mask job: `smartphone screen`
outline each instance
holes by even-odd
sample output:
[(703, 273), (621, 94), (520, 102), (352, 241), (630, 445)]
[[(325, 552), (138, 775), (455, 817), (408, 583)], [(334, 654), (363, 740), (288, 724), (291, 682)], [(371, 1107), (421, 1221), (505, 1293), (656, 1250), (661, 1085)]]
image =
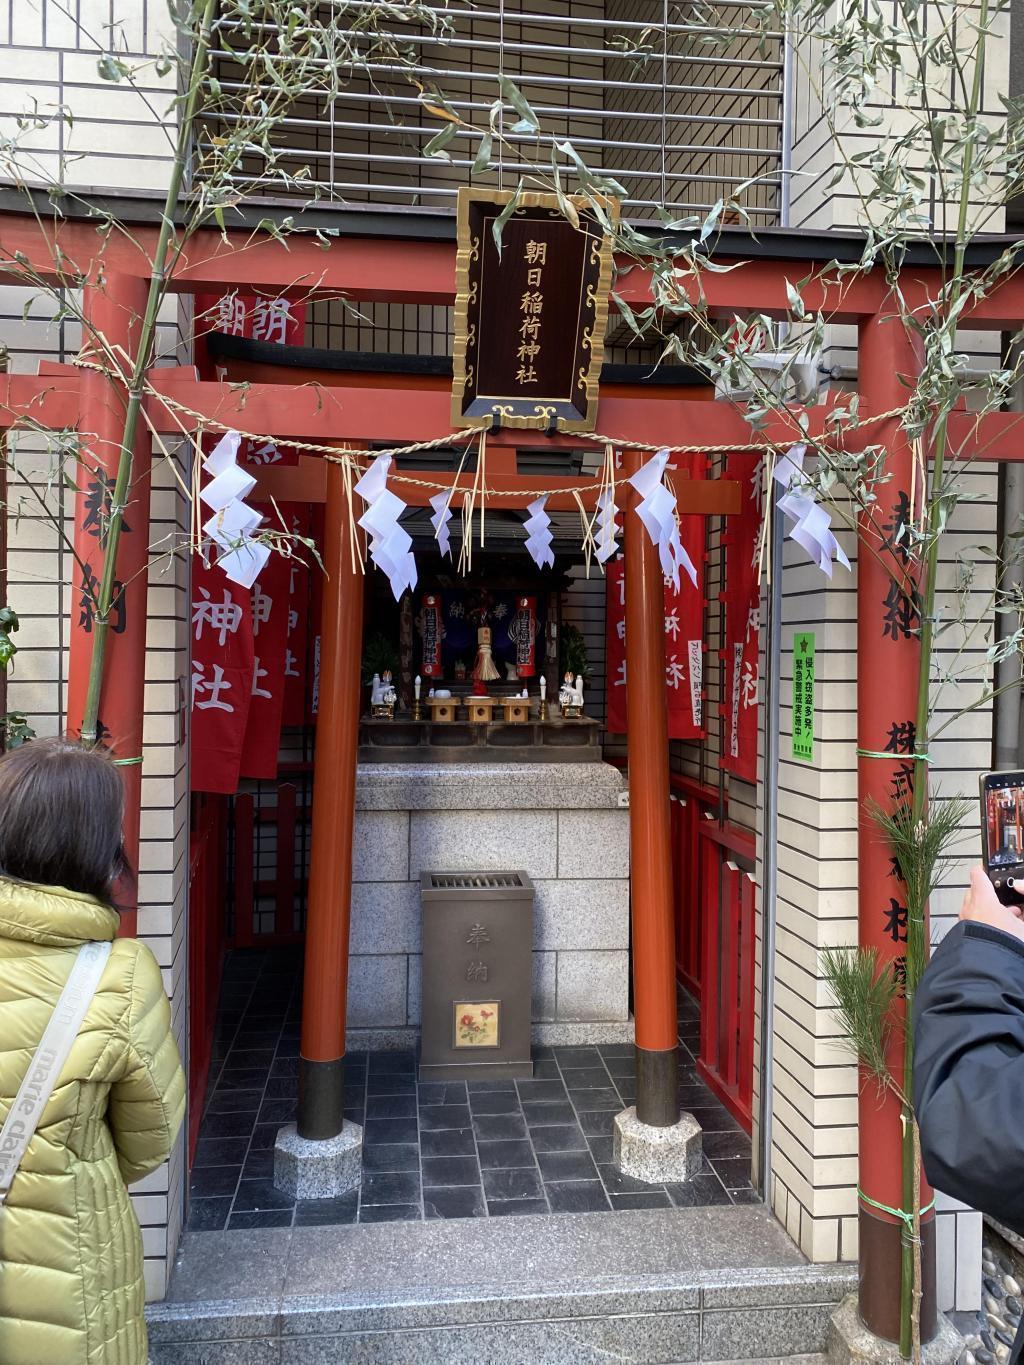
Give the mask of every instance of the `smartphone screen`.
[(997, 892), (1016, 891), (1016, 900), (1024, 889), (1024, 771), (988, 773), (981, 780), (983, 842), (985, 866)]

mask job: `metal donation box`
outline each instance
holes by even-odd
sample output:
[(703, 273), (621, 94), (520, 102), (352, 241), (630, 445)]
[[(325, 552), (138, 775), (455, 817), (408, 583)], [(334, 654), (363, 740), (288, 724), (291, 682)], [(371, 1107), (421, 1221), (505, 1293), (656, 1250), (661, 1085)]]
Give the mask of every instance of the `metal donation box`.
[(458, 1080), (499, 1076), (523, 1078), (532, 1076), (531, 1039), (533, 883), (523, 871), (491, 873), (421, 873), (422, 925), (422, 1015), (420, 1079)]

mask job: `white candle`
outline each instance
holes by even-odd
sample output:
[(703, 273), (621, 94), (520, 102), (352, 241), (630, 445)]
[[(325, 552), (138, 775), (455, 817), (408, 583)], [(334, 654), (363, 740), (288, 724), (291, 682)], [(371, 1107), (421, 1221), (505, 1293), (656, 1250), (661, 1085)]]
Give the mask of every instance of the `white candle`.
[(546, 676), (541, 675), (539, 684), (540, 688), (540, 695), (542, 701), (546, 699)]
[(416, 675), (414, 682), (414, 690), (415, 700), (419, 703), (421, 695), (421, 679), (420, 675)]

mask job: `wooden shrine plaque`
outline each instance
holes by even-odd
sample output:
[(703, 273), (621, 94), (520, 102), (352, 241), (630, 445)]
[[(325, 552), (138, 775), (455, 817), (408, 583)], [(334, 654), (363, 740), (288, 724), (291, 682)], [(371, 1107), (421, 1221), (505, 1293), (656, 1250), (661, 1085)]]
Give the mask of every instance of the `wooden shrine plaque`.
[[(581, 196), (571, 199), (581, 225), (577, 228), (560, 212), (555, 196), (523, 192), (502, 228), (500, 257), (493, 227), (515, 193), (462, 188), (458, 197), (458, 238), (452, 419), (455, 426), (479, 426), (490, 417), (510, 426), (573, 431), (595, 428), (612, 267), (612, 246), (589, 202)], [(602, 207), (611, 215), (616, 206), (609, 204)]]

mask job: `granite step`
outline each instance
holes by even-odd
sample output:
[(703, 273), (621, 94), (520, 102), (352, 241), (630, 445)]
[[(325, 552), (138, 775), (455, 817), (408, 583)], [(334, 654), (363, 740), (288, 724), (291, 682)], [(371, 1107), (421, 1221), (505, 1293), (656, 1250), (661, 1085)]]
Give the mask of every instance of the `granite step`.
[(334, 1360), (370, 1365), (483, 1365), (596, 1365), (610, 1360), (658, 1365), (695, 1361), (753, 1361), (818, 1355), (824, 1349), (826, 1324), (834, 1307), (855, 1285), (855, 1267), (809, 1265), (763, 1207), (720, 1208), (377, 1224), (188, 1234), (179, 1253), (167, 1300), (149, 1308), (151, 1365), (311, 1365)]

